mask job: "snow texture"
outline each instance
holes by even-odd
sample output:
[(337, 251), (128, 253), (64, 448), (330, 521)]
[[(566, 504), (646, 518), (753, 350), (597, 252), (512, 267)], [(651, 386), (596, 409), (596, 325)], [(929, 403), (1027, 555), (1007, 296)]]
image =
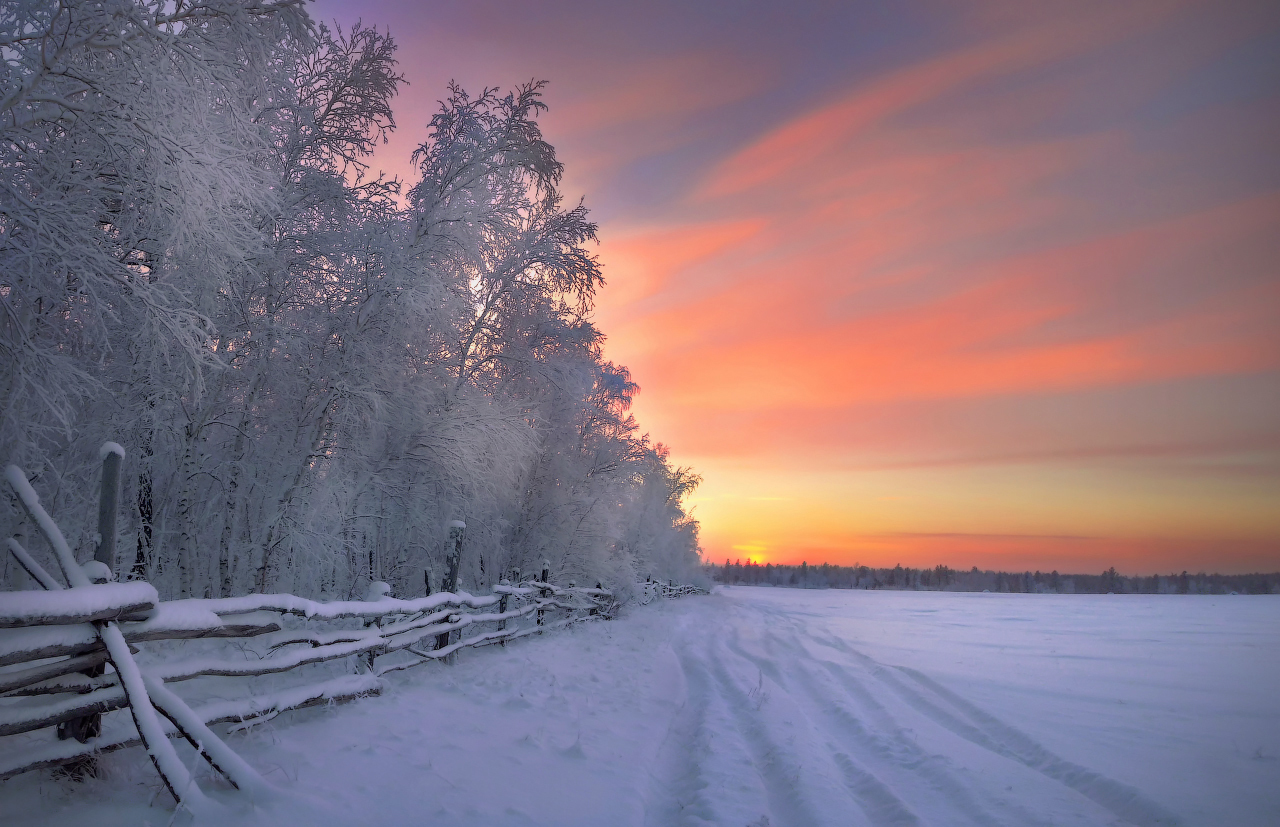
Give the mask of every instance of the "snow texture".
[[(333, 710), (275, 718), (227, 742), (286, 797), (238, 818), (243, 824), (636, 825), (1157, 825), (1265, 827), (1280, 813), (1280, 712), (1273, 692), (1280, 680), (1280, 600), (1269, 596), (1083, 596), (817, 591), (734, 588), (633, 609), (619, 620), (470, 653), (451, 668), (429, 666), (388, 676), (384, 694)], [(166, 822), (164, 797), (147, 806), (158, 781), (135, 749), (103, 757), (107, 777), (76, 785), (34, 772), (0, 784), (0, 807), (13, 827), (53, 823), (74, 827)], [(239, 793), (206, 783), (211, 795), (231, 808)]]
[(136, 581), (127, 583), (109, 583), (46, 591), (0, 592), (0, 627), (41, 624), (70, 624), (84, 622), (92, 618), (103, 619), (132, 608), (135, 613), (140, 606), (149, 609), (159, 602), (156, 590), (148, 583)]

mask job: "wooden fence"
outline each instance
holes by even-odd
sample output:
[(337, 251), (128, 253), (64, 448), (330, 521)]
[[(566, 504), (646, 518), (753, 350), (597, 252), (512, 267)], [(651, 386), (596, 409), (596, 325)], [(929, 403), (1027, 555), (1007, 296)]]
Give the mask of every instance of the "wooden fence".
[[(50, 592), (6, 593), (0, 604), (0, 667), (22, 667), (0, 671), (0, 695), (26, 700), (0, 705), (0, 779), (35, 769), (72, 763), (94, 754), (143, 743), (155, 758), (145, 727), (137, 725), (138, 702), (145, 694), (167, 722), (157, 722), (166, 736), (193, 736), (173, 715), (197, 718), (201, 727), (230, 721), (239, 729), (265, 721), (284, 711), (379, 693), (382, 675), (448, 657), (460, 649), (494, 644), (608, 615), (613, 597), (604, 589), (564, 588), (535, 580), (515, 585), (500, 585), (488, 596), (444, 592), (412, 600), (318, 602), (280, 593), (214, 600), (157, 601), (154, 589), (142, 582), (91, 584)], [(225, 678), (250, 678), (295, 672), (288, 684), (263, 690), (228, 687)], [(110, 623), (125, 644), (122, 667), (101, 633)], [(207, 642), (206, 652), (185, 644), (180, 652), (146, 645), (165, 641)], [(190, 707), (165, 685), (187, 683), (185, 696), (206, 701)], [(126, 678), (132, 660), (144, 688), (133, 693)], [(348, 674), (303, 667), (334, 663)], [(133, 719), (105, 714), (129, 708)], [(108, 660), (116, 670), (104, 673)]]
[(685, 584), (676, 584), (673, 580), (665, 584), (651, 579), (644, 582), (641, 594), (637, 599), (640, 604), (646, 605), (658, 597), (670, 599), (691, 595), (706, 595), (710, 593), (707, 589), (697, 586)]
[[(110, 442), (103, 450), (104, 470), (98, 554), (88, 564), (78, 565), (63, 535), (20, 470), (10, 465), (4, 474), (28, 515), (52, 547), (67, 588), (39, 564), (16, 537), (7, 540), (8, 551), (45, 591), (0, 592), (0, 780), (38, 768), (65, 766), (74, 774), (92, 772), (94, 755), (142, 743), (173, 798), (192, 812), (212, 807), (168, 739), (181, 736), (232, 785), (251, 794), (267, 794), (271, 787), (208, 727), (230, 721), (232, 731), (266, 721), (283, 711), (349, 700), (381, 691), (383, 674), (451, 657), (458, 649), (495, 644), (588, 620), (611, 617), (618, 606), (609, 589), (553, 586), (545, 568), (540, 579), (497, 585), (492, 595), (476, 596), (455, 589), (463, 525), (451, 524), (449, 562), (444, 591), (415, 599), (393, 599), (384, 583), (374, 583), (368, 601), (319, 602), (286, 594), (257, 594), (234, 598), (160, 601), (154, 588), (145, 582), (111, 583), (109, 564), (114, 536), (115, 483), (123, 450)], [(275, 674), (269, 687), (253, 686), (254, 679)], [(181, 682), (185, 688), (181, 697), (168, 685)]]
[[(477, 596), (455, 589), (464, 524), (451, 523), (445, 590), (416, 599), (390, 598), (386, 583), (372, 583), (367, 600), (322, 602), (285, 594), (254, 594), (235, 598), (161, 601), (150, 583), (109, 583), (114, 540), (116, 483), (123, 449), (109, 442), (103, 449), (104, 472), (95, 560), (81, 566), (20, 469), (9, 465), (4, 474), (26, 512), (52, 547), (67, 587), (38, 564), (16, 537), (7, 540), (8, 551), (44, 591), (0, 592), (0, 780), (39, 768), (64, 767), (72, 776), (93, 773), (95, 755), (142, 743), (173, 798), (193, 812), (212, 807), (169, 740), (180, 736), (234, 786), (252, 795), (268, 795), (271, 787), (208, 727), (228, 723), (230, 732), (260, 724), (285, 711), (345, 701), (380, 692), (386, 673), (452, 657), (461, 648), (491, 645), (585, 621), (614, 617), (619, 603), (608, 589), (553, 586), (545, 568), (539, 578), (512, 583), (504, 579), (489, 595)], [(707, 591), (653, 580), (644, 583), (640, 603)], [(169, 687), (178, 682), (184, 687), (181, 697)]]

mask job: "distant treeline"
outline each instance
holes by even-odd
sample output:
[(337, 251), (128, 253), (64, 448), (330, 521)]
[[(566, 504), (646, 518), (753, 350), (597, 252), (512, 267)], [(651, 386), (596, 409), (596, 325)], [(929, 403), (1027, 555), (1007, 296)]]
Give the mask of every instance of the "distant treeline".
[(1100, 574), (1064, 574), (1038, 571), (1014, 572), (952, 569), (946, 566), (918, 569), (899, 565), (893, 568), (874, 568), (858, 565), (780, 565), (733, 562), (726, 560), (724, 565), (709, 564), (705, 567), (708, 575), (717, 583), (817, 589), (880, 589), (1023, 593), (1210, 594), (1280, 594), (1280, 572), (1231, 575), (1182, 572), (1178, 574), (1127, 577), (1111, 568)]

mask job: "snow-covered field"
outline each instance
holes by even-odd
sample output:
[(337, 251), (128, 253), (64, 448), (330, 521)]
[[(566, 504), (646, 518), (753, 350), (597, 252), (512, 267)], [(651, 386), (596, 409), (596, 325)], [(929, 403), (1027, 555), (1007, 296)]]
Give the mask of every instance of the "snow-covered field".
[[(252, 814), (240, 796), (204, 780), (240, 823), (331, 825), (365, 824), (558, 825), (1092, 825), (1280, 825), (1280, 597), (1078, 596), (732, 589), (634, 609), (619, 620), (461, 655), (460, 663), (395, 674), (384, 696), (284, 717), (228, 741), (285, 793)], [(37, 772), (0, 784), (0, 812), (6, 825), (164, 825), (172, 802), (137, 749), (106, 757), (104, 777), (78, 786)]]

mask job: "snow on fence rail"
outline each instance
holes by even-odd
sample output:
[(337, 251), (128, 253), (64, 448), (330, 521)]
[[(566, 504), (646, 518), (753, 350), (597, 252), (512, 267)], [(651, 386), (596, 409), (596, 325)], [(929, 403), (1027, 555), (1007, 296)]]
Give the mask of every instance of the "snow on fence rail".
[[(612, 617), (618, 605), (609, 589), (553, 586), (544, 568), (541, 579), (496, 585), (493, 595), (477, 596), (451, 588), (428, 597), (401, 600), (386, 596), (386, 584), (374, 583), (369, 601), (320, 602), (285, 594), (258, 594), (232, 598), (161, 601), (149, 583), (91, 583), (107, 578), (114, 532), (105, 530), (94, 562), (77, 564), (59, 528), (44, 510), (21, 470), (10, 465), (5, 475), (28, 514), (52, 545), (68, 589), (38, 564), (16, 538), (8, 541), (9, 551), (46, 592), (0, 592), (0, 780), (35, 769), (72, 764), (77, 772), (92, 771), (93, 755), (142, 743), (178, 804), (193, 811), (212, 808), (168, 740), (180, 735), (234, 785), (249, 794), (265, 795), (271, 787), (207, 727), (230, 722), (233, 730), (259, 724), (287, 710), (344, 701), (381, 691), (383, 674), (446, 658), (462, 648), (489, 645), (591, 619)], [(121, 449), (112, 443), (104, 448), (103, 512), (113, 503)], [(456, 582), (461, 523), (451, 527), (450, 585)], [(255, 679), (283, 673), (290, 679), (265, 687), (252, 684)], [(183, 698), (165, 684), (183, 682)], [(227, 683), (228, 678), (247, 678), (251, 684)]]

